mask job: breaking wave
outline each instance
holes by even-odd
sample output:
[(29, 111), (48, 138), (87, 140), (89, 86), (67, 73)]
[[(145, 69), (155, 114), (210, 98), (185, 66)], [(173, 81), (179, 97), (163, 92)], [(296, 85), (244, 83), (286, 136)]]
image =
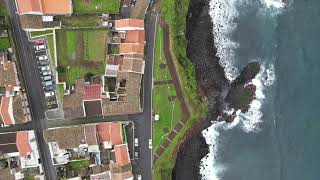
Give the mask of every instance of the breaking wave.
[[(216, 162), (219, 145), (219, 138), (221, 130), (226, 130), (231, 129), (237, 126), (242, 128), (242, 130), (248, 133), (254, 133), (259, 132), (263, 114), (261, 108), (265, 99), (264, 91), (265, 87), (270, 86), (275, 82), (275, 69), (273, 64), (264, 64), (262, 63), (260, 72), (258, 74), (250, 83), (256, 86), (255, 99), (250, 104), (248, 112), (242, 114), (241, 110), (228, 109), (224, 111), (229, 114), (236, 110), (236, 117), (233, 122), (229, 124), (223, 121), (219, 122), (215, 122), (207, 129), (202, 132), (203, 135), (209, 147), (209, 154), (201, 160), (200, 174), (201, 174), (203, 180), (220, 180), (220, 175), (228, 169), (223, 165)], [(238, 3), (248, 3), (249, 0), (210, 0), (210, 13), (213, 23), (213, 31), (214, 39), (217, 50), (217, 56), (220, 57), (220, 63), (224, 68), (225, 74), (228, 80), (231, 82), (239, 75), (239, 70), (234, 66), (236, 59), (235, 52), (240, 45), (238, 42), (235, 42), (230, 38), (232, 33), (237, 27), (235, 20), (239, 15), (237, 8)], [(284, 8), (284, 4), (282, 0), (260, 0), (263, 5), (267, 8), (276, 9), (276, 14)]]

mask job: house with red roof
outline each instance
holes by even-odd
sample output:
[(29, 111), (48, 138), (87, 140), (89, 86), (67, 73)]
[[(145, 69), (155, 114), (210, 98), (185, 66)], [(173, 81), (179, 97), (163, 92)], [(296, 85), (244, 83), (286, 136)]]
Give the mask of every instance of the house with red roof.
[(137, 30), (144, 30), (144, 21), (139, 19), (123, 19), (119, 20), (115, 20), (115, 26), (114, 24), (115, 30), (120, 31)]
[(63, 15), (72, 14), (72, 9), (73, 11), (72, 4), (72, 0), (15, 0), (16, 2), (17, 12), (18, 10), (19, 15), (23, 15), (27, 14), (32, 15)]
[(130, 160), (128, 150), (127, 144), (119, 144), (121, 145), (116, 145), (114, 146), (115, 156), (116, 163), (120, 166), (124, 166), (129, 164), (130, 162)]
[(98, 134), (99, 142), (102, 143), (105, 149), (110, 149), (115, 145), (122, 144), (123, 137), (122, 136), (122, 127), (121, 123), (115, 122), (111, 122), (107, 123), (101, 123), (97, 125), (97, 130)]

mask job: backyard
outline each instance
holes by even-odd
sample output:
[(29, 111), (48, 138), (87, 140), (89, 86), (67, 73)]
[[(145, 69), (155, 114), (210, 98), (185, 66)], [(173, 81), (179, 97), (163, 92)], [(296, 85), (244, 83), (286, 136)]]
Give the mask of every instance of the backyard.
[(85, 74), (90, 73), (94, 75), (99, 75), (104, 74), (105, 68), (106, 44), (107, 30), (58, 30), (56, 35), (57, 41), (57, 45), (58, 65), (57, 69), (59, 76), (59, 82), (67, 82), (67, 84), (74, 84), (75, 80), (84, 78)]
[(181, 120), (183, 114), (181, 110), (180, 103), (177, 97), (176, 98), (176, 93), (175, 88), (173, 84), (164, 84), (162, 85), (158, 85), (154, 86), (153, 93), (153, 105), (154, 113), (160, 115), (160, 117), (159, 121), (155, 121), (153, 124), (153, 135), (154, 149), (156, 150), (167, 136), (170, 131), (174, 128), (177, 122)]
[(115, 14), (119, 12), (120, 4), (120, 0), (73, 0), (73, 9), (74, 13), (90, 14), (91, 13), (108, 13)]

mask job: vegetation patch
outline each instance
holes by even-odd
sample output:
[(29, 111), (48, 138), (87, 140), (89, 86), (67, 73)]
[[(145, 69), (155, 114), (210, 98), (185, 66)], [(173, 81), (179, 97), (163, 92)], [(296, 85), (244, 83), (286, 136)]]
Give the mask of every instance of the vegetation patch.
[(178, 121), (180, 121), (183, 116), (183, 115), (178, 98), (176, 96), (176, 92), (175, 88), (173, 84), (168, 85), (164, 84), (165, 85), (160, 85), (154, 86), (153, 93), (153, 106), (154, 112), (155, 114), (159, 114), (160, 118), (159, 121), (155, 121), (153, 124), (153, 135), (154, 149), (156, 150), (167, 136), (168, 132), (172, 130), (174, 128)]
[(97, 26), (100, 20), (99, 19), (98, 15), (74, 15), (70, 17), (66, 16), (63, 16), (61, 19), (62, 27), (93, 27)]
[(78, 161), (72, 161), (67, 164), (67, 168), (68, 167), (73, 170), (78, 171), (79, 171), (83, 168), (89, 168), (89, 164), (90, 164), (88, 160), (80, 160)]
[(0, 37), (0, 50), (7, 49), (5, 48), (10, 48), (11, 46), (10, 41), (8, 37)]
[(94, 75), (100, 75), (104, 74), (105, 68), (106, 46), (107, 30), (60, 30), (56, 31), (57, 33), (57, 40), (58, 68), (64, 71), (58, 71), (59, 82), (65, 81), (68, 84), (74, 84), (75, 80), (84, 78), (86, 74), (90, 73)]
[(52, 30), (48, 30), (44, 31), (36, 31), (30, 32), (32, 38), (33, 37), (40, 36), (50, 34), (54, 33), (53, 32)]
[(109, 13), (114, 14), (119, 12), (120, 4), (120, 0), (73, 0), (73, 9), (74, 13), (90, 14), (91, 13)]
[(6, 10), (5, 0), (0, 0), (0, 16), (4, 16), (8, 15), (7, 8)]
[(166, 59), (164, 55), (163, 48), (163, 30), (162, 28), (158, 26), (157, 30), (156, 41), (156, 50), (155, 54), (154, 71), (154, 80), (170, 80), (172, 79), (168, 68)]

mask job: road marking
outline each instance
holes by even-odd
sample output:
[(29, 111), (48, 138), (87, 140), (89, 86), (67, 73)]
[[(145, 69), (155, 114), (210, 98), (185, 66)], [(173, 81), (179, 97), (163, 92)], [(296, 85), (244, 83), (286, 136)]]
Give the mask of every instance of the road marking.
[(174, 128), (173, 131), (177, 134), (178, 133)]
[(168, 137), (167, 140), (170, 140), (168, 141), (172, 142)]
[(184, 125), (184, 122), (183, 124), (180, 120), (179, 123), (182, 123), (180, 124)]
[(156, 153), (153, 154), (158, 158), (161, 157)]
[(160, 147), (163, 147), (161, 148), (165, 149), (165, 146), (164, 148), (161, 144)]

